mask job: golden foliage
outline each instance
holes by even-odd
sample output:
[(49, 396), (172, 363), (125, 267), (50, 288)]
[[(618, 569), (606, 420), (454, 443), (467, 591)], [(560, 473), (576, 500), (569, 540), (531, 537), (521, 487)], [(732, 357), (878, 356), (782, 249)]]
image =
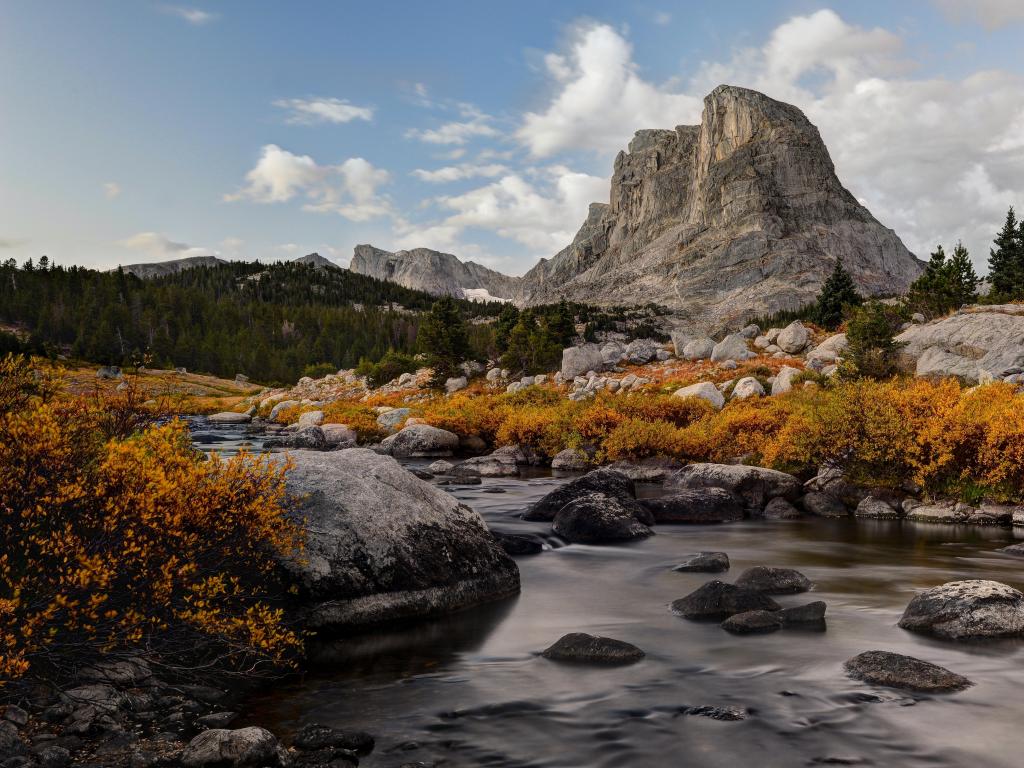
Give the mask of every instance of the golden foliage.
[(186, 425), (177, 421), (120, 434), (131, 421), (106, 399), (91, 399), (34, 390), (25, 363), (9, 358), (0, 363), (0, 381), (22, 381), (22, 388), (6, 386), (0, 400), (0, 625), (0, 683), (38, 666), (58, 667), (65, 654), (73, 664), (84, 656), (144, 647), (167, 664), (187, 658), (189, 666), (215, 663), (224, 668), (283, 662), (300, 648), (300, 638), (285, 625), (282, 612), (272, 604), (281, 589), (273, 555), (296, 556), (300, 549), (300, 529), (287, 517), (283, 465), (262, 457), (206, 458), (192, 449)]

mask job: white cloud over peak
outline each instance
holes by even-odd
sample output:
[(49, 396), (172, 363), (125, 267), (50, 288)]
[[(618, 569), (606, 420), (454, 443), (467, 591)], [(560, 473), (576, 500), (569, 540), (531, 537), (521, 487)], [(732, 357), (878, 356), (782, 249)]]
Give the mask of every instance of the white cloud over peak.
[(122, 190), (120, 186), (117, 182), (109, 181), (103, 184), (104, 194), (107, 199), (112, 200), (118, 198), (121, 194)]
[(1024, 4), (1019, 0), (934, 0), (935, 4), (952, 20), (956, 22), (967, 20), (974, 21), (991, 30), (1000, 28), (1016, 22), (1024, 21)]
[(164, 12), (178, 17), (195, 26), (201, 26), (212, 22), (219, 18), (219, 14), (192, 7), (180, 6), (163, 6)]
[(194, 246), (185, 243), (172, 240), (164, 234), (150, 231), (151, 232), (142, 232), (117, 242), (118, 245), (131, 251), (143, 253), (155, 260), (164, 260), (186, 258), (200, 256), (218, 256), (219, 252), (210, 248)]
[(363, 221), (380, 216), (391, 215), (393, 211), (389, 200), (377, 190), (390, 180), (390, 174), (362, 158), (350, 158), (338, 165), (320, 165), (309, 155), (296, 155), (274, 144), (264, 145), (256, 166), (246, 174), (246, 185), (236, 192), (223, 196), (226, 201), (248, 200), (263, 204), (287, 202), (297, 197), (304, 199), (304, 209), (320, 212), (334, 212), (352, 221)]
[(699, 120), (701, 105), (699, 98), (655, 85), (643, 79), (632, 57), (632, 47), (624, 37), (608, 25), (588, 23), (578, 26), (573, 32), (568, 50), (562, 53), (549, 53), (544, 58), (545, 66), (556, 90), (549, 104), (542, 111), (527, 112), (515, 137), (536, 157), (547, 157), (564, 150), (581, 149), (606, 152), (623, 146), (637, 129), (668, 126)]
[(357, 120), (372, 121), (375, 108), (355, 105), (346, 100), (334, 98), (300, 98), (275, 100), (274, 106), (288, 110), (287, 123), (301, 125), (312, 125), (325, 123), (342, 124)]

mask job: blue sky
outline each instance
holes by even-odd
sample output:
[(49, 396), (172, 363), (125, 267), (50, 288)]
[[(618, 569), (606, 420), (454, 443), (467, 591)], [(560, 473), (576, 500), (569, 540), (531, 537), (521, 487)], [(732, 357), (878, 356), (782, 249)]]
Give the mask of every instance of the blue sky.
[(753, 87), (801, 107), (822, 131), (843, 182), (920, 255), (937, 242), (965, 241), (980, 265), (1008, 204), (1024, 205), (1024, 65), (1019, 54), (1024, 12), (1021, 0), (919, 0), (915, 2), (517, 2), (346, 3), (342, 2), (36, 2), (7, 0), (0, 5), (0, 258), (48, 255), (57, 262), (104, 266), (209, 253), (231, 258), (287, 259), (315, 250), (345, 265), (357, 242), (392, 248), (426, 245), (517, 274), (567, 244), (592, 200), (606, 200), (612, 160), (636, 129), (699, 122), (701, 98), (720, 81)]

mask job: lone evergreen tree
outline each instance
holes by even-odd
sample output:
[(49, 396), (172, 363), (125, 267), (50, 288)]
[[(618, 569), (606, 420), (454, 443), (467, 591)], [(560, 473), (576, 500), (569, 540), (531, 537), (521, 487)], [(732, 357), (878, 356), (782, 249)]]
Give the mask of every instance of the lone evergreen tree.
[(977, 301), (977, 288), (980, 281), (974, 269), (967, 250), (962, 242), (958, 242), (947, 265), (948, 272), (949, 292), (954, 308)]
[(990, 251), (988, 263), (989, 273), (988, 277), (994, 296), (1011, 299), (1024, 297), (1024, 221), (1018, 223), (1013, 207), (1009, 207), (1003, 227), (994, 239), (994, 247)]
[(421, 325), (417, 337), (417, 347), (425, 355), (427, 363), (433, 370), (432, 386), (443, 386), (446, 379), (456, 376), (460, 371), (459, 366), (471, 354), (466, 324), (457, 304), (452, 297), (446, 296), (434, 303)]
[(856, 290), (856, 286), (850, 274), (844, 267), (841, 261), (837, 259), (834, 269), (823, 285), (816, 302), (815, 313), (815, 320), (825, 328), (834, 329), (841, 323), (844, 313), (848, 308), (861, 305), (863, 300)]
[(880, 379), (896, 374), (898, 353), (904, 344), (895, 341), (894, 337), (898, 330), (901, 320), (896, 310), (877, 301), (873, 301), (855, 309), (847, 327), (848, 351), (842, 374), (846, 376)]

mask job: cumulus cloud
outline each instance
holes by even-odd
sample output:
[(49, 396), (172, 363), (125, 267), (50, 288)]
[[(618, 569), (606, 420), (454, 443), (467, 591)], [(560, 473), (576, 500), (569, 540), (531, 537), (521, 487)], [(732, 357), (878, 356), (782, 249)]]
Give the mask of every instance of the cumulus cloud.
[(623, 146), (637, 129), (668, 126), (699, 120), (701, 100), (689, 94), (675, 92), (644, 80), (632, 58), (632, 47), (620, 34), (608, 25), (588, 23), (575, 27), (567, 52), (547, 54), (544, 58), (545, 68), (555, 87), (555, 95), (543, 111), (527, 112), (516, 136), (535, 157), (547, 157), (566, 149), (588, 149), (603, 153)]
[(509, 173), (489, 184), (462, 194), (435, 198), (436, 206), (448, 213), (442, 220), (431, 225), (405, 232), (400, 240), (400, 247), (423, 245), (427, 247), (450, 248), (466, 231), (476, 229), (490, 231), (527, 247), (535, 255), (550, 256), (571, 240), (579, 226), (590, 202), (606, 196), (608, 184), (606, 179), (572, 171), (562, 165), (535, 169), (523, 174)]
[(21, 247), (29, 242), (27, 239), (11, 238), (6, 238), (0, 237), (0, 249), (12, 249)]
[(103, 183), (103, 188), (105, 197), (110, 200), (116, 199), (120, 196), (122, 191), (120, 185), (116, 182), (111, 181)]
[(162, 260), (186, 258), (200, 256), (218, 256), (219, 252), (210, 248), (194, 246), (181, 242), (172, 240), (164, 234), (150, 231), (140, 233), (119, 241), (118, 245), (129, 250), (142, 253), (155, 260)]
[(1016, 22), (1024, 21), (1024, 4), (1019, 0), (934, 0), (935, 4), (952, 20), (958, 22), (967, 20), (979, 23), (990, 30), (1000, 28)]
[(356, 120), (372, 121), (374, 108), (355, 105), (346, 100), (334, 98), (314, 98), (300, 99), (296, 98), (276, 100), (273, 105), (289, 111), (286, 121), (290, 124), (305, 125), (313, 125), (325, 123), (343, 124)]
[(423, 181), (431, 183), (446, 183), (478, 177), (491, 178), (498, 176), (508, 171), (507, 166), (500, 164), (479, 164), (466, 163), (454, 166), (447, 166), (432, 170), (416, 169), (410, 174)]
[(219, 14), (205, 11), (194, 7), (178, 6), (163, 6), (164, 12), (178, 17), (195, 26), (202, 26), (212, 22), (219, 18)]
[(491, 138), (500, 136), (500, 132), (492, 125), (493, 117), (482, 112), (472, 105), (463, 103), (458, 105), (460, 120), (447, 122), (435, 129), (409, 129), (406, 133), (406, 138), (416, 139), (430, 144), (462, 146), (474, 138), (487, 137)]
[(390, 201), (377, 190), (391, 179), (386, 170), (376, 168), (364, 158), (350, 158), (338, 165), (320, 165), (309, 155), (297, 155), (274, 144), (263, 146), (257, 165), (246, 174), (246, 185), (236, 192), (223, 196), (226, 201), (248, 200), (263, 204), (287, 202), (296, 198), (305, 199), (304, 208), (311, 211), (336, 213), (351, 221), (362, 221), (393, 213)]

